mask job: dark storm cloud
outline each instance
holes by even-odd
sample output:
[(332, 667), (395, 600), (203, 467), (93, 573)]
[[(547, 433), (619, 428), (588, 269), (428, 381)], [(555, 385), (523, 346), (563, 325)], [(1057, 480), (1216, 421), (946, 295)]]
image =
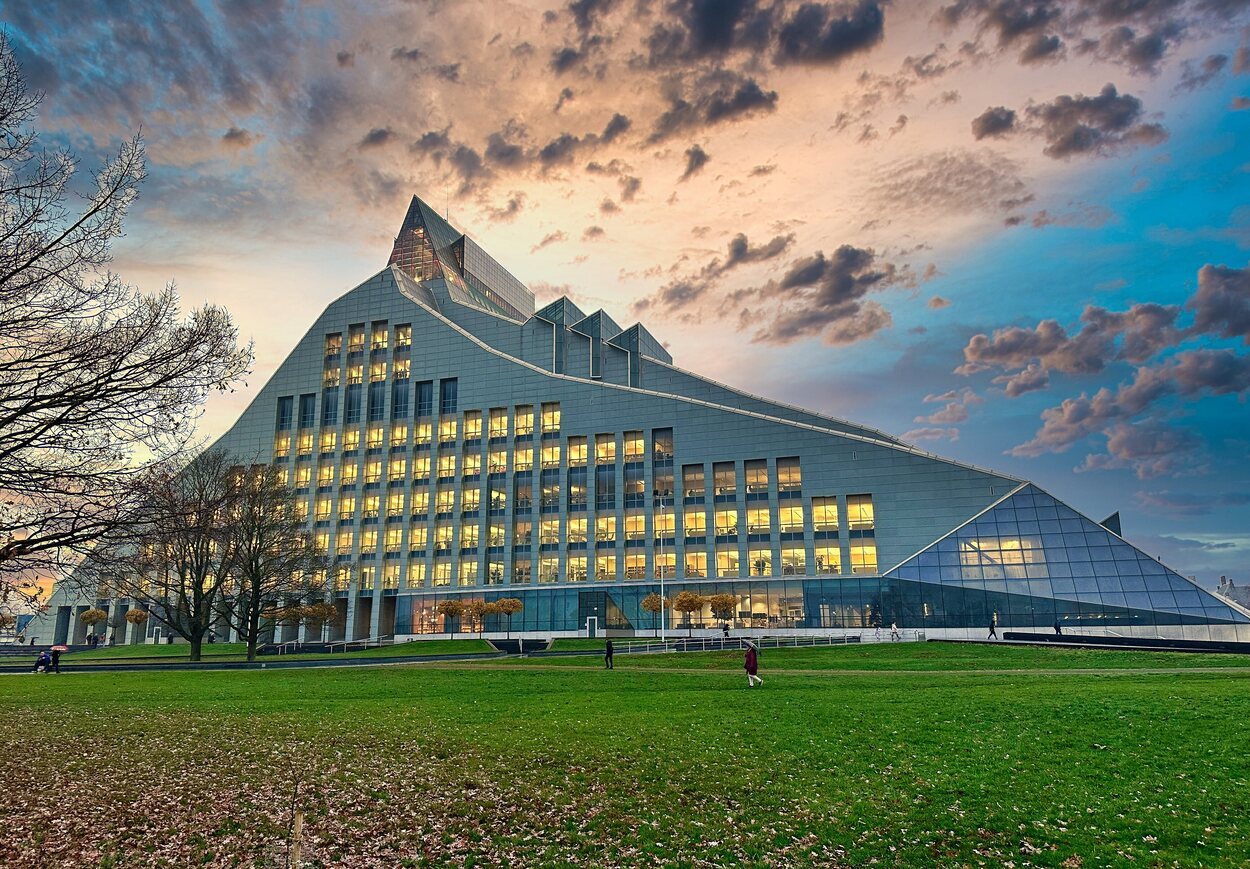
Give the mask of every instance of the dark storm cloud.
[(562, 74), (572, 69), (584, 59), (584, 53), (570, 46), (565, 46), (552, 52), (549, 64), (552, 70), (558, 75)]
[(654, 67), (696, 61), (711, 57), (722, 57), (738, 50), (761, 51), (769, 44), (774, 32), (774, 13), (771, 7), (762, 7), (754, 0), (674, 0), (665, 8), (671, 18), (655, 26), (646, 39), (649, 64)]
[(869, 49), (881, 41), (884, 35), (884, 13), (880, 4), (872, 0), (861, 0), (853, 6), (833, 6), (811, 3), (801, 5), (779, 30), (777, 48), (774, 58), (778, 64), (799, 63), (834, 65), (851, 55)]
[(997, 137), (1002, 136), (1013, 130), (1016, 120), (1016, 115), (1015, 111), (1002, 106), (988, 108), (972, 121), (972, 130), (974, 138), (978, 141), (988, 137)]
[(1059, 59), (1062, 55), (1064, 44), (1056, 35), (1037, 34), (1022, 48), (1019, 59), (1022, 64), (1033, 64), (1047, 62)]
[(553, 110), (557, 114), (567, 102), (571, 101), (574, 97), (574, 92), (570, 87), (566, 87), (561, 90), (556, 104)]
[(756, 80), (728, 71), (720, 70), (688, 80), (680, 78), (671, 80), (666, 87), (668, 107), (656, 120), (650, 138), (650, 142), (659, 142), (679, 134), (741, 119), (759, 113), (770, 113), (775, 110), (778, 99), (777, 91), (764, 91)]
[(685, 153), (686, 159), (686, 165), (682, 174), (679, 179), (679, 182), (684, 182), (694, 175), (701, 171), (710, 159), (709, 155), (704, 151), (702, 147), (696, 144), (687, 149)]
[(615, 113), (604, 128), (600, 138), (603, 143), (612, 143), (629, 130), (632, 125), (632, 121), (627, 117), (619, 113)]
[(1222, 266), (1206, 265), (1198, 271), (1198, 289), (1185, 307), (1194, 313), (1193, 331), (1199, 334), (1217, 335), (1224, 338), (1240, 338), (1245, 345), (1250, 346), (1250, 269), (1234, 269)]
[(389, 128), (373, 128), (366, 134), (362, 138), (358, 144), (358, 148), (365, 149), (382, 146), (391, 142), (396, 138), (396, 134)]
[(584, 32), (593, 28), (599, 18), (611, 11), (613, 7), (617, 5), (617, 0), (574, 0), (568, 4), (567, 9), (578, 29)]
[(221, 141), (224, 146), (237, 149), (245, 149), (250, 147), (260, 138), (255, 134), (243, 128), (232, 126), (221, 137)]
[(1120, 94), (1114, 85), (1108, 83), (1096, 97), (1062, 95), (1049, 102), (1030, 106), (1024, 112), (1047, 143), (1042, 153), (1057, 159), (1089, 154), (1106, 155), (1127, 147), (1156, 144), (1165, 140), (1168, 134), (1159, 124), (1142, 122), (1143, 109), (1141, 100), (1129, 94)]
[(355, 65), (355, 54), (350, 51), (342, 50), (336, 53), (336, 62), (340, 68), (347, 68)]

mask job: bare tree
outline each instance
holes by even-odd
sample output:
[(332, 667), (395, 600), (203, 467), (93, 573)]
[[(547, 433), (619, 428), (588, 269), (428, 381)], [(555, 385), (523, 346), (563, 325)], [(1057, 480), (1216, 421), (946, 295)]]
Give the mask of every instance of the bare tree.
[(111, 242), (122, 234), (123, 220), (146, 174), (143, 146), (137, 135), (95, 174), (80, 207), (66, 202), (79, 165), (70, 152), (42, 150), (32, 125), (43, 95), (28, 91), (6, 36), (0, 35), (0, 610), (29, 599), (34, 577), (55, 575), (78, 561), (100, 536), (115, 535), (130, 520), (146, 486), (138, 485), (151, 471), (187, 451), (202, 402), (210, 390), (224, 390), (246, 373), (252, 357), (250, 346), (239, 348), (237, 330), (226, 310), (208, 305), (183, 316), (173, 284), (153, 295), (144, 294), (107, 271)]
[(265, 618), (267, 612), (280, 610), (288, 620), (294, 614), (297, 624), (300, 613), (288, 613), (290, 602), (314, 590), (312, 580), (323, 566), (324, 558), (315, 552), (304, 523), (297, 516), (295, 494), (283, 480), (279, 469), (272, 465), (261, 465), (239, 470), (235, 476), (236, 491), (225, 533), (235, 560), (231, 592), (220, 599), (222, 614), (247, 644), (247, 660), (254, 661), (261, 636), (272, 620)]
[(143, 516), (123, 531), (112, 544), (99, 548), (76, 573), (82, 583), (95, 582), (115, 597), (131, 599), (172, 631), (190, 642), (190, 660), (200, 661), (203, 639), (212, 629), (219, 614), (223, 597), (230, 593), (237, 556), (230, 525), (238, 496), (237, 475), (226, 451), (215, 448), (196, 456), (184, 469), (153, 474), (143, 490)]

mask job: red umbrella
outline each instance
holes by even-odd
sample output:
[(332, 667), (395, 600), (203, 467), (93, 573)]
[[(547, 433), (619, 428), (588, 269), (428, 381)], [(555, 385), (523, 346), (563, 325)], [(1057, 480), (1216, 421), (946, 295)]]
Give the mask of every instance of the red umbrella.
[(65, 652), (69, 651), (69, 647), (63, 644), (59, 644), (51, 647), (52, 651), (56, 651)]

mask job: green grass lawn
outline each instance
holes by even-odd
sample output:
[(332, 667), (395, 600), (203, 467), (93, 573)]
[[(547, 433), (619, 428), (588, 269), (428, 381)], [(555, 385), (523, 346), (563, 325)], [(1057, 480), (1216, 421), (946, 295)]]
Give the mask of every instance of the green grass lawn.
[[(327, 653), (295, 653), (278, 656), (270, 655), (258, 656), (258, 660), (265, 661), (281, 659), (324, 660), (351, 658), (386, 658), (403, 656), (492, 653), (496, 650), (483, 639), (470, 639), (414, 641), (361, 650)], [(189, 660), (189, 646), (185, 644), (123, 646), (68, 653), (62, 659), (63, 665), (150, 661), (158, 663), (184, 662)], [(246, 645), (241, 643), (216, 643), (203, 645), (202, 661), (246, 661)]]
[[(1250, 862), (1250, 762), (1241, 733), (1250, 712), (1250, 673), (1189, 673), (1168, 654), (1105, 652), (1083, 654), (1066, 668), (1176, 667), (1164, 674), (965, 675), (970, 655), (985, 654), (994, 667), (1061, 669), (1049, 650), (904, 644), (853, 649), (765, 651), (763, 688), (747, 690), (735, 664), (717, 656), (680, 656), (685, 665), (707, 664), (699, 673), (633, 671), (622, 657), (616, 670), (484, 665), (293, 671), (102, 673), (7, 677), (0, 686), (0, 850), (9, 866), (283, 866), (293, 807), (307, 813), (303, 849), (306, 866), (864, 866), (1243, 866)], [(883, 670), (869, 675), (769, 675), (802, 661), (809, 667)], [(952, 670), (902, 679), (888, 670)]]

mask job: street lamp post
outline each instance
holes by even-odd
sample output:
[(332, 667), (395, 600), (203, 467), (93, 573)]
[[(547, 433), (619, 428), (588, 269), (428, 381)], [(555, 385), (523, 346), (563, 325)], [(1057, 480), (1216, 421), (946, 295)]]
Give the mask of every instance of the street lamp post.
[[(665, 592), (665, 572), (663, 560), (663, 538), (662, 534), (663, 528), (661, 527), (657, 536), (658, 551), (657, 570), (659, 575), (661, 604), (660, 615), (661, 621), (660, 636), (662, 644), (666, 644), (666, 628), (665, 607), (666, 603)], [(659, 498), (659, 509), (660, 525), (663, 526), (664, 508), (663, 498)]]

